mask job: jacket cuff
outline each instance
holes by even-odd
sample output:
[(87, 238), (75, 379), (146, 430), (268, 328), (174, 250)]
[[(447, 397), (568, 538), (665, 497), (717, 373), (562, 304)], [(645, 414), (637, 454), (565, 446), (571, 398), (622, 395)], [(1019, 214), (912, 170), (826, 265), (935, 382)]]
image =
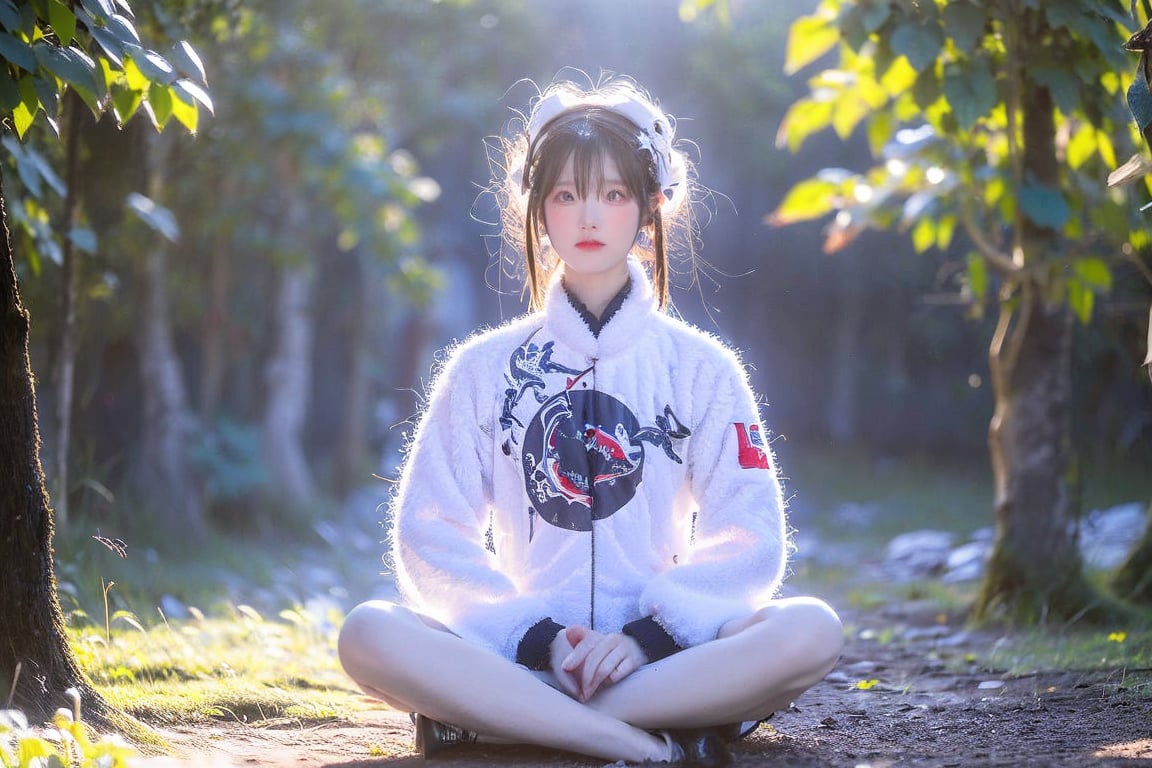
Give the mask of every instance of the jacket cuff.
[(647, 657), (649, 663), (657, 661), (667, 657), (684, 649), (675, 640), (651, 615), (624, 625), (622, 632), (636, 640)]
[(532, 670), (545, 671), (551, 669), (551, 650), (550, 645), (558, 633), (563, 630), (564, 626), (556, 623), (549, 617), (539, 621), (527, 630), (517, 646), (516, 662)]

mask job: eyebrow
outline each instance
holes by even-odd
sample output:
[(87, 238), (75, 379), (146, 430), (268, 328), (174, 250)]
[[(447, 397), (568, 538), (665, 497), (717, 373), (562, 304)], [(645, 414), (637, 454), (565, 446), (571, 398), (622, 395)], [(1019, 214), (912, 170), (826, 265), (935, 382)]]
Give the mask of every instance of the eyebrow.
[[(570, 177), (561, 177), (556, 182), (554, 186), (556, 187), (563, 186), (575, 186), (576, 183), (574, 179)], [(616, 185), (621, 186), (625, 186), (624, 180), (616, 178), (612, 178), (610, 179), (601, 179), (601, 185), (612, 186)]]

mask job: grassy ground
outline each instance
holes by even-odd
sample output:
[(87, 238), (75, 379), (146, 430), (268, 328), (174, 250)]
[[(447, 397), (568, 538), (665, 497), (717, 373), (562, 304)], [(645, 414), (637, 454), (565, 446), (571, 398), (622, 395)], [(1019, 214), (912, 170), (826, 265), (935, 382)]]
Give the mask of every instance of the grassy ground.
[[(375, 554), (339, 552), (305, 531), (299, 535), (310, 546), (299, 550), (224, 537), (190, 553), (130, 542), (126, 559), (93, 540), (87, 531), (74, 530), (59, 540), (62, 599), (72, 624), (71, 639), (84, 668), (105, 696), (126, 712), (155, 727), (202, 722), (245, 723), (255, 727), (310, 726), (353, 717), (365, 706), (339, 668), (333, 642), (343, 612), (333, 600), (310, 602), (302, 591), (296, 601), (283, 583), (304, 568), (296, 559), (316, 559), (340, 572), (353, 596), (364, 591), (355, 581), (377, 578)], [(820, 594), (853, 614), (881, 613), (892, 605), (930, 606), (944, 623), (962, 614), (974, 593), (974, 584), (945, 585), (933, 580), (893, 585), (877, 571), (860, 570), (861, 561), (876, 560), (891, 536), (916, 528), (939, 528), (963, 536), (991, 523), (990, 475), (982, 465), (939, 465), (928, 461), (878, 462), (854, 455), (837, 456), (787, 449), (779, 452), (792, 491), (793, 523), (844, 549), (845, 558), (834, 566), (823, 560), (798, 560), (792, 582), (797, 591)], [(1011, 633), (962, 663), (1019, 676), (1041, 670), (1114, 670), (1117, 675), (1152, 668), (1152, 627), (1084, 627), (1074, 623), (1040, 631)], [(1152, 496), (1143, 476), (1090, 474), (1085, 489), (1086, 508), (1103, 507)], [(900, 622), (894, 618), (889, 626), (871, 621), (866, 639), (881, 644), (899, 638)], [(178, 620), (157, 609), (163, 596), (176, 597), (189, 614)], [(265, 602), (254, 607), (239, 600), (245, 594), (259, 595)]]

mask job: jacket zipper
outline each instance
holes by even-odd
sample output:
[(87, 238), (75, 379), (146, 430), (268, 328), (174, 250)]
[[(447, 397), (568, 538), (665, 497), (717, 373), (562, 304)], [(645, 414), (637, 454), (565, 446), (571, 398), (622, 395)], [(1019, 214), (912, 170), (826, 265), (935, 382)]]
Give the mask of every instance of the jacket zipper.
[[(596, 534), (595, 521), (593, 513), (596, 502), (594, 479), (590, 471), (588, 476), (590, 501), (589, 509), (590, 551), (591, 562), (590, 573), (590, 606), (589, 629), (594, 631), (595, 627), (596, 553)], [(592, 356), (589, 360), (592, 374), (592, 388), (594, 392), (599, 392), (596, 376), (596, 365), (599, 359)], [(597, 414), (593, 413), (594, 419)]]

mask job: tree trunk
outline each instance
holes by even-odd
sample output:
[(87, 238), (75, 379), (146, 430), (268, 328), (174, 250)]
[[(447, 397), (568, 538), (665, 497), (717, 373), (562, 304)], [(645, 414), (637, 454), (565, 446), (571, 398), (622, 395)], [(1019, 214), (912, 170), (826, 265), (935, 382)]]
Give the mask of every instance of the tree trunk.
[(848, 448), (854, 444), (858, 436), (858, 425), (859, 386), (862, 368), (861, 329), (865, 311), (864, 286), (858, 258), (848, 258), (839, 263), (837, 278), (839, 286), (838, 310), (832, 363), (833, 375), (827, 409), (827, 424), (831, 445), (836, 448)]
[[(1080, 513), (1071, 439), (1071, 397), (1072, 316), (1066, 305), (1049, 306), (1044, 279), (1021, 278), (1001, 293), (1001, 320), (990, 349), (989, 361), (996, 406), (989, 430), (989, 447), (994, 478), (996, 539), (976, 607), (978, 615), (1031, 623), (1051, 617), (1104, 618), (1111, 607), (1084, 580), (1075, 530)], [(1053, 100), (1047, 88), (1032, 88), (1022, 95), (1023, 179), (1058, 189)], [(1055, 244), (1056, 235), (1020, 217), (1020, 245), (1025, 269), (1041, 264)]]
[[(168, 242), (155, 234), (145, 256), (145, 315), (141, 324), (141, 371), (145, 408), (142, 447), (142, 491), (145, 500), (170, 528), (195, 538), (204, 532), (205, 523), (202, 497), (194, 481), (187, 453), (197, 431), (195, 419), (189, 407), (181, 363), (174, 348), (168, 295)], [(149, 196), (158, 203), (172, 141), (170, 136), (158, 134), (150, 138), (149, 177)]]
[(1112, 585), (1117, 595), (1123, 599), (1141, 604), (1152, 605), (1152, 505), (1149, 505), (1149, 520), (1142, 537), (1129, 554), (1125, 561), (1113, 576)]
[[(205, 256), (207, 260), (209, 293), (202, 326), (202, 361), (199, 391), (199, 414), (204, 424), (210, 425), (214, 422), (222, 395), (225, 367), (225, 341), (228, 322), (228, 293), (231, 281), (231, 262), (232, 258), (226, 236), (222, 233), (217, 235), (214, 248)], [(227, 201), (232, 199), (230, 185), (225, 180), (225, 187), (221, 192), (220, 200)]]
[[(995, 487), (996, 540), (979, 599), (979, 612), (986, 615), (1005, 609), (1009, 617), (1030, 623), (1051, 613), (1067, 617), (1083, 609), (1091, 598), (1084, 585), (1075, 528), (1079, 512), (1076, 496), (1068, 478), (1071, 463), (1070, 426), (1072, 329), (1070, 312), (1064, 307), (1048, 307), (1038, 300), (1024, 304), (1016, 321), (1017, 345), (994, 346), (990, 359), (996, 403), (988, 437)], [(1019, 352), (1015, 361), (1006, 359), (1015, 351)]]
[(62, 247), (60, 306), (61, 328), (59, 334), (53, 374), (57, 403), (53, 428), (54, 447), (53, 464), (54, 472), (55, 522), (65, 528), (68, 522), (69, 465), (76, 348), (76, 305), (77, 295), (76, 252), (70, 234), (76, 223), (77, 200), (79, 193), (79, 136), (84, 105), (74, 91), (70, 89), (63, 98), (66, 117), (66, 193), (60, 229), (65, 235)]
[[(273, 494), (294, 506), (305, 507), (315, 504), (317, 495), (311, 471), (303, 452), (302, 437), (311, 388), (311, 350), (313, 327), (309, 304), (312, 269), (306, 265), (283, 267), (279, 277), (275, 307), (276, 346), (265, 366), (266, 402), (262, 422), (262, 450)], [(298, 201), (289, 206), (301, 206)]]
[(350, 322), (344, 333), (344, 342), (348, 350), (348, 368), (344, 394), (341, 404), (341, 415), (335, 466), (333, 472), (333, 491), (342, 498), (366, 482), (369, 477), (368, 439), (367, 429), (371, 422), (370, 413), (369, 369), (370, 353), (370, 328), (376, 309), (366, 296), (371, 282), (367, 275), (371, 271), (362, 263), (367, 257), (357, 252), (358, 278), (354, 285), (354, 295), (348, 299), (354, 303), (349, 312)]
[(52, 548), (53, 520), (40, 459), (40, 442), (35, 395), (28, 351), (29, 316), (20, 299), (4, 206), (3, 177), (0, 171), (0, 353), (0, 517), (3, 532), (0, 536), (0, 655), (0, 705), (5, 703), (17, 675), (12, 704), (38, 723), (59, 707), (70, 705), (62, 693), (70, 687), (80, 691), (89, 723), (106, 724), (112, 711), (86, 680), (67, 642), (64, 618), (57, 597)]

